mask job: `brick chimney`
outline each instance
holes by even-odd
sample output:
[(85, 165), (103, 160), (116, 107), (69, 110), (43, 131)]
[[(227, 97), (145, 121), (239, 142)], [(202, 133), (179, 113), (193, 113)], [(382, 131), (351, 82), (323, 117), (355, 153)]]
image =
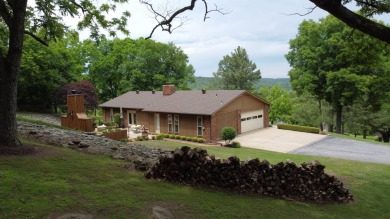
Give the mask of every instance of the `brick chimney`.
[(174, 93), (175, 91), (175, 85), (169, 84), (165, 85), (163, 85), (163, 93), (164, 97), (166, 95), (170, 95)]

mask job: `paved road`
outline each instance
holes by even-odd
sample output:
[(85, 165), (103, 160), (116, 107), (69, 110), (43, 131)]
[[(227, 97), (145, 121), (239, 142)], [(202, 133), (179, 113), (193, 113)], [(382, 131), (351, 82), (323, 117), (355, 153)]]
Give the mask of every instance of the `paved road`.
[(303, 147), (301, 147), (289, 152), (289, 153), (294, 154), (299, 154), (319, 156), (338, 158), (377, 163), (386, 164), (390, 164), (390, 146), (375, 144), (359, 141), (328, 136), (328, 137), (316, 142)]

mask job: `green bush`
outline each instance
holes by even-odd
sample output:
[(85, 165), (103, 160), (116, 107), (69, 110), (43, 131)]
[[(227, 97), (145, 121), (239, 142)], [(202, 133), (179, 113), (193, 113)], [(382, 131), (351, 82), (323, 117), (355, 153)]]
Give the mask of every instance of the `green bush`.
[(137, 136), (137, 140), (139, 141), (143, 141), (144, 140), (143, 136)]
[(229, 144), (231, 140), (232, 141), (235, 138), (237, 134), (235, 129), (232, 127), (224, 127), (222, 130), (221, 134), (223, 141), (224, 139), (226, 143)]
[[(158, 134), (160, 135), (157, 135), (156, 139), (159, 140), (163, 140), (166, 135), (162, 134)], [(168, 136), (169, 138), (169, 135)]]
[(197, 138), (195, 137), (193, 137), (192, 136), (191, 141), (196, 142), (197, 142)]
[(192, 137), (186, 137), (187, 142), (188, 141), (192, 141)]
[(175, 139), (180, 139), (181, 136), (179, 135), (175, 135)]
[(124, 138), (120, 139), (120, 142), (128, 142), (128, 139), (127, 138)]
[(152, 137), (151, 135), (152, 140), (155, 140), (156, 138), (157, 137), (153, 135)]
[(239, 142), (235, 141), (234, 140), (231, 144), (231, 147), (234, 148), (241, 148), (241, 144)]
[(185, 136), (180, 136), (181, 141), (182, 140), (186, 140), (187, 137)]
[(203, 138), (197, 138), (197, 142), (202, 143), (204, 143), (205, 142)]
[(120, 124), (120, 114), (119, 113), (115, 113), (113, 119), (114, 119), (114, 123), (119, 126)]
[(170, 138), (170, 135), (168, 134), (163, 134), (164, 136), (164, 138)]
[(171, 139), (174, 139), (175, 137), (175, 135), (169, 135), (170, 140)]
[(302, 132), (313, 133), (318, 134), (319, 132), (319, 128), (305, 126), (301, 126), (288, 124), (278, 124), (277, 127), (279, 129), (289, 130)]

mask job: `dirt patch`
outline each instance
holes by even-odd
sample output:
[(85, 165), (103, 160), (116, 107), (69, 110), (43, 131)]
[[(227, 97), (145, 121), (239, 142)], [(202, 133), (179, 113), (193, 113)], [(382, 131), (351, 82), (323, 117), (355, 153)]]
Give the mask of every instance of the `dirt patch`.
[[(150, 218), (160, 218), (155, 216), (156, 210), (159, 209), (163, 209), (170, 213), (173, 216), (170, 218), (184, 218), (188, 219), (193, 217), (190, 216), (194, 214), (187, 210), (185, 206), (186, 205), (171, 201), (158, 201), (160, 202), (155, 202), (147, 204), (143, 211)], [(167, 217), (165, 218), (169, 218), (171, 217)], [(161, 214), (164, 215), (165, 213)], [(164, 218), (164, 217), (165, 216), (161, 217)]]
[(23, 156), (32, 155), (38, 152), (38, 151), (35, 146), (29, 145), (19, 145), (21, 146), (12, 147), (4, 146), (0, 146), (0, 155), (13, 156)]

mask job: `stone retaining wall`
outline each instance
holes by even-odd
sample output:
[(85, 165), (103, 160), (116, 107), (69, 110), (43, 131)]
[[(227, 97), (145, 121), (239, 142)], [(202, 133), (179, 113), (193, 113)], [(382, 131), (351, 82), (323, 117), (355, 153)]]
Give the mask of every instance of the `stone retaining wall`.
[(57, 146), (67, 147), (93, 154), (107, 155), (116, 159), (121, 159), (129, 162), (130, 165), (140, 170), (145, 170), (157, 161), (160, 155), (168, 154), (171, 153), (160, 149), (149, 148), (138, 144), (127, 142), (120, 142), (106, 138), (103, 136), (90, 135), (77, 131), (60, 129), (46, 126), (33, 124), (26, 122), (18, 121), (18, 132), (19, 136), (23, 136), (24, 138), (38, 141)]

